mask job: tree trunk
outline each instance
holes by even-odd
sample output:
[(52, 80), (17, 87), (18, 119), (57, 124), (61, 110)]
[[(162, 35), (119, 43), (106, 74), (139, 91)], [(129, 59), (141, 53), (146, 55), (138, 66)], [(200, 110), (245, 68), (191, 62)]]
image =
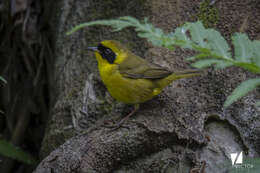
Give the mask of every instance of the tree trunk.
[[(186, 0), (152, 0), (148, 1), (142, 0), (123, 1), (111, 0), (107, 1), (95, 0), (60, 0), (57, 7), (56, 28), (56, 50), (57, 60), (55, 64), (57, 88), (57, 101), (52, 111), (52, 118), (49, 123), (42, 147), (42, 157), (46, 157), (38, 166), (34, 173), (51, 172), (103, 172), (185, 172), (203, 170), (208, 173), (225, 172), (231, 164), (230, 153), (243, 151), (249, 157), (259, 157), (260, 151), (260, 131), (259, 108), (254, 105), (256, 99), (260, 96), (259, 91), (254, 91), (225, 110), (222, 105), (226, 98), (239, 83), (255, 76), (237, 68), (214, 71), (210, 68), (206, 73), (199, 77), (177, 81), (168, 87), (157, 97), (141, 105), (140, 111), (123, 125), (127, 126), (111, 132), (108, 128), (103, 127), (104, 122), (121, 118), (131, 111), (132, 107), (115, 101), (109, 95), (101, 81), (98, 73), (96, 61), (93, 54), (86, 52), (87, 46), (97, 45), (100, 41), (108, 39), (119, 40), (137, 54), (154, 63), (160, 64), (176, 71), (190, 68), (185, 58), (193, 53), (178, 49), (173, 52), (162, 48), (157, 48), (137, 37), (135, 32), (131, 28), (115, 33), (111, 32), (110, 28), (101, 26), (82, 29), (69, 37), (64, 34), (79, 23), (101, 19), (108, 19), (123, 16), (131, 16), (141, 19), (148, 17), (155, 26), (162, 28), (166, 31), (170, 31), (188, 21), (195, 21), (213, 7), (209, 5), (203, 12), (199, 0), (192, 1)], [(216, 14), (215, 22), (207, 18), (212, 27), (216, 27), (228, 40), (233, 32), (247, 32), (251, 39), (260, 39), (260, 34), (255, 26), (260, 26), (260, 9), (258, 1), (248, 1), (237, 0), (236, 2), (218, 1), (212, 5), (220, 12)]]

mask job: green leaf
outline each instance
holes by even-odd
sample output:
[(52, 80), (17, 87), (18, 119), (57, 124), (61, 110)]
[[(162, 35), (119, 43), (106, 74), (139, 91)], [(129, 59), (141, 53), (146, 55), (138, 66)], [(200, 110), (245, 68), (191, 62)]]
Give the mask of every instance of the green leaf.
[(208, 42), (209, 46), (215, 54), (219, 55), (226, 59), (232, 59), (231, 57), (230, 48), (227, 42), (221, 35), (219, 32), (213, 29), (207, 29), (207, 38), (206, 38)]
[(163, 35), (164, 34), (162, 30), (158, 28), (155, 28), (154, 32), (159, 35)]
[[(120, 20), (124, 20), (130, 22), (134, 24), (139, 24), (140, 23), (139, 20), (136, 19), (136, 18), (129, 16), (125, 16), (117, 18)], [(147, 19), (146, 18), (146, 20), (147, 20)]]
[(256, 104), (256, 106), (260, 106), (260, 102), (259, 100)]
[(260, 66), (260, 41), (258, 40), (253, 41), (251, 42), (251, 46), (253, 51), (253, 62), (258, 65), (259, 68)]
[(228, 67), (233, 65), (232, 64), (232, 63), (228, 61), (224, 61), (220, 60), (215, 66), (216, 69), (223, 69)]
[(247, 94), (249, 92), (256, 88), (259, 84), (260, 86), (260, 78), (255, 78), (257, 79), (250, 79), (241, 83), (231, 94), (227, 99), (224, 104), (224, 107), (228, 107), (230, 105), (234, 102), (236, 101)]
[(245, 69), (253, 73), (260, 73), (260, 67), (259, 67), (256, 65), (252, 63), (238, 62), (234, 62), (233, 65), (244, 68)]
[(207, 34), (206, 35), (206, 30), (203, 25), (199, 20), (198, 22), (194, 23), (189, 23), (189, 29), (192, 39), (193, 43), (194, 42), (198, 45), (203, 48), (208, 48), (208, 44), (205, 41)]
[(193, 43), (192, 48), (197, 51), (208, 55), (209, 58), (209, 56), (211, 52), (212, 51), (208, 48), (203, 48), (198, 46), (194, 44)]
[(163, 38), (163, 45), (162, 46), (167, 48), (172, 51), (174, 51), (175, 47), (174, 42), (175, 42), (174, 38), (173, 33), (170, 33), (165, 35), (163, 34), (164, 35)]
[(246, 34), (239, 33), (235, 33), (232, 37), (232, 42), (234, 46), (235, 58), (235, 60), (242, 62), (250, 62), (250, 58), (252, 58), (253, 57), (251, 45), (251, 42)]
[[(116, 19), (110, 20), (100, 20), (89, 22), (84, 23), (77, 25), (71, 29), (71, 30), (66, 33), (66, 35), (70, 35), (75, 32), (83, 28), (90, 26), (98, 25), (102, 25), (111, 26), (114, 30), (115, 31), (119, 31), (127, 27), (136, 26), (140, 25), (140, 23), (132, 23), (136, 20), (132, 20), (135, 18), (122, 17), (120, 18), (125, 20)], [(129, 19), (130, 19), (130, 22), (126, 20)]]
[(193, 67), (200, 68), (204, 68), (212, 65), (215, 64), (221, 63), (221, 60), (213, 59), (201, 59), (203, 60), (199, 60), (192, 64)]
[(7, 82), (1, 75), (0, 77), (0, 81), (5, 82), (3, 83), (7, 84)]
[(187, 37), (186, 33), (188, 29), (188, 26), (186, 25), (182, 26), (184, 27), (177, 28), (175, 29), (174, 36), (174, 40), (177, 40), (182, 42), (183, 43), (179, 45), (183, 48), (187, 48), (191, 49), (192, 47), (192, 43), (190, 39), (190, 38)]
[(28, 164), (36, 165), (37, 163), (37, 162), (31, 155), (26, 152), (25, 152), (19, 148), (4, 140), (0, 140), (0, 153), (1, 155), (15, 159), (25, 163)]
[(137, 34), (138, 36), (142, 38), (146, 38), (150, 36), (150, 33), (141, 33), (141, 32)]

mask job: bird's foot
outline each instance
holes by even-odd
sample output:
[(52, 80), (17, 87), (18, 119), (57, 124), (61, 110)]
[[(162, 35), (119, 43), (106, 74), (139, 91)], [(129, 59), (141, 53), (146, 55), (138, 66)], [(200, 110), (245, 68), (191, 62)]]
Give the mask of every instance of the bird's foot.
[(129, 128), (131, 127), (127, 126), (123, 126), (124, 122), (126, 122), (129, 118), (131, 116), (139, 109), (139, 105), (135, 105), (134, 110), (130, 112), (127, 116), (120, 120), (118, 123), (110, 125), (105, 125), (102, 127), (111, 128), (110, 132), (111, 131), (114, 131), (122, 127)]
[(103, 125), (103, 127), (111, 129), (108, 131), (112, 132), (110, 131), (114, 131), (122, 127), (124, 128), (128, 128), (128, 129), (131, 127), (124, 125), (124, 123), (127, 119), (124, 118), (117, 123), (109, 123), (105, 122), (107, 123)]

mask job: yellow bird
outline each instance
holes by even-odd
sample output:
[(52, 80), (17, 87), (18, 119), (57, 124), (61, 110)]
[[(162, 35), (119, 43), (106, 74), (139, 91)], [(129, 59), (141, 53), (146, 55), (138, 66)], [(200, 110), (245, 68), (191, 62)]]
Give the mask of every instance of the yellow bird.
[(119, 122), (117, 126), (119, 126), (139, 109), (139, 104), (147, 101), (151, 99), (155, 96), (159, 94), (163, 89), (173, 81), (179, 79), (192, 77), (200, 74), (198, 70), (189, 70), (175, 73), (166, 68), (160, 66), (149, 62), (142, 58), (136, 55), (129, 50), (119, 42), (114, 40), (107, 40), (100, 42), (97, 47), (88, 47), (88, 49), (94, 51), (96, 58), (98, 62), (98, 66), (99, 72), (103, 82), (111, 95), (113, 97), (117, 100), (129, 104), (135, 104), (135, 109)]

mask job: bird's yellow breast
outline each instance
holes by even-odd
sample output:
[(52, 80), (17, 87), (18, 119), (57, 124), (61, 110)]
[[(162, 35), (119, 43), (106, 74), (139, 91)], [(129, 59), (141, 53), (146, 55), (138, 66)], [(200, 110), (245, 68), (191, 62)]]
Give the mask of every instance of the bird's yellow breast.
[(118, 70), (118, 65), (116, 64), (112, 64), (99, 62), (98, 65), (99, 70), (102, 80), (112, 97), (113, 97), (119, 101), (130, 104), (135, 104), (144, 102), (151, 99), (153, 97), (161, 92), (161, 89), (157, 88), (154, 83), (150, 80), (146, 79), (132, 79), (123, 77)]

